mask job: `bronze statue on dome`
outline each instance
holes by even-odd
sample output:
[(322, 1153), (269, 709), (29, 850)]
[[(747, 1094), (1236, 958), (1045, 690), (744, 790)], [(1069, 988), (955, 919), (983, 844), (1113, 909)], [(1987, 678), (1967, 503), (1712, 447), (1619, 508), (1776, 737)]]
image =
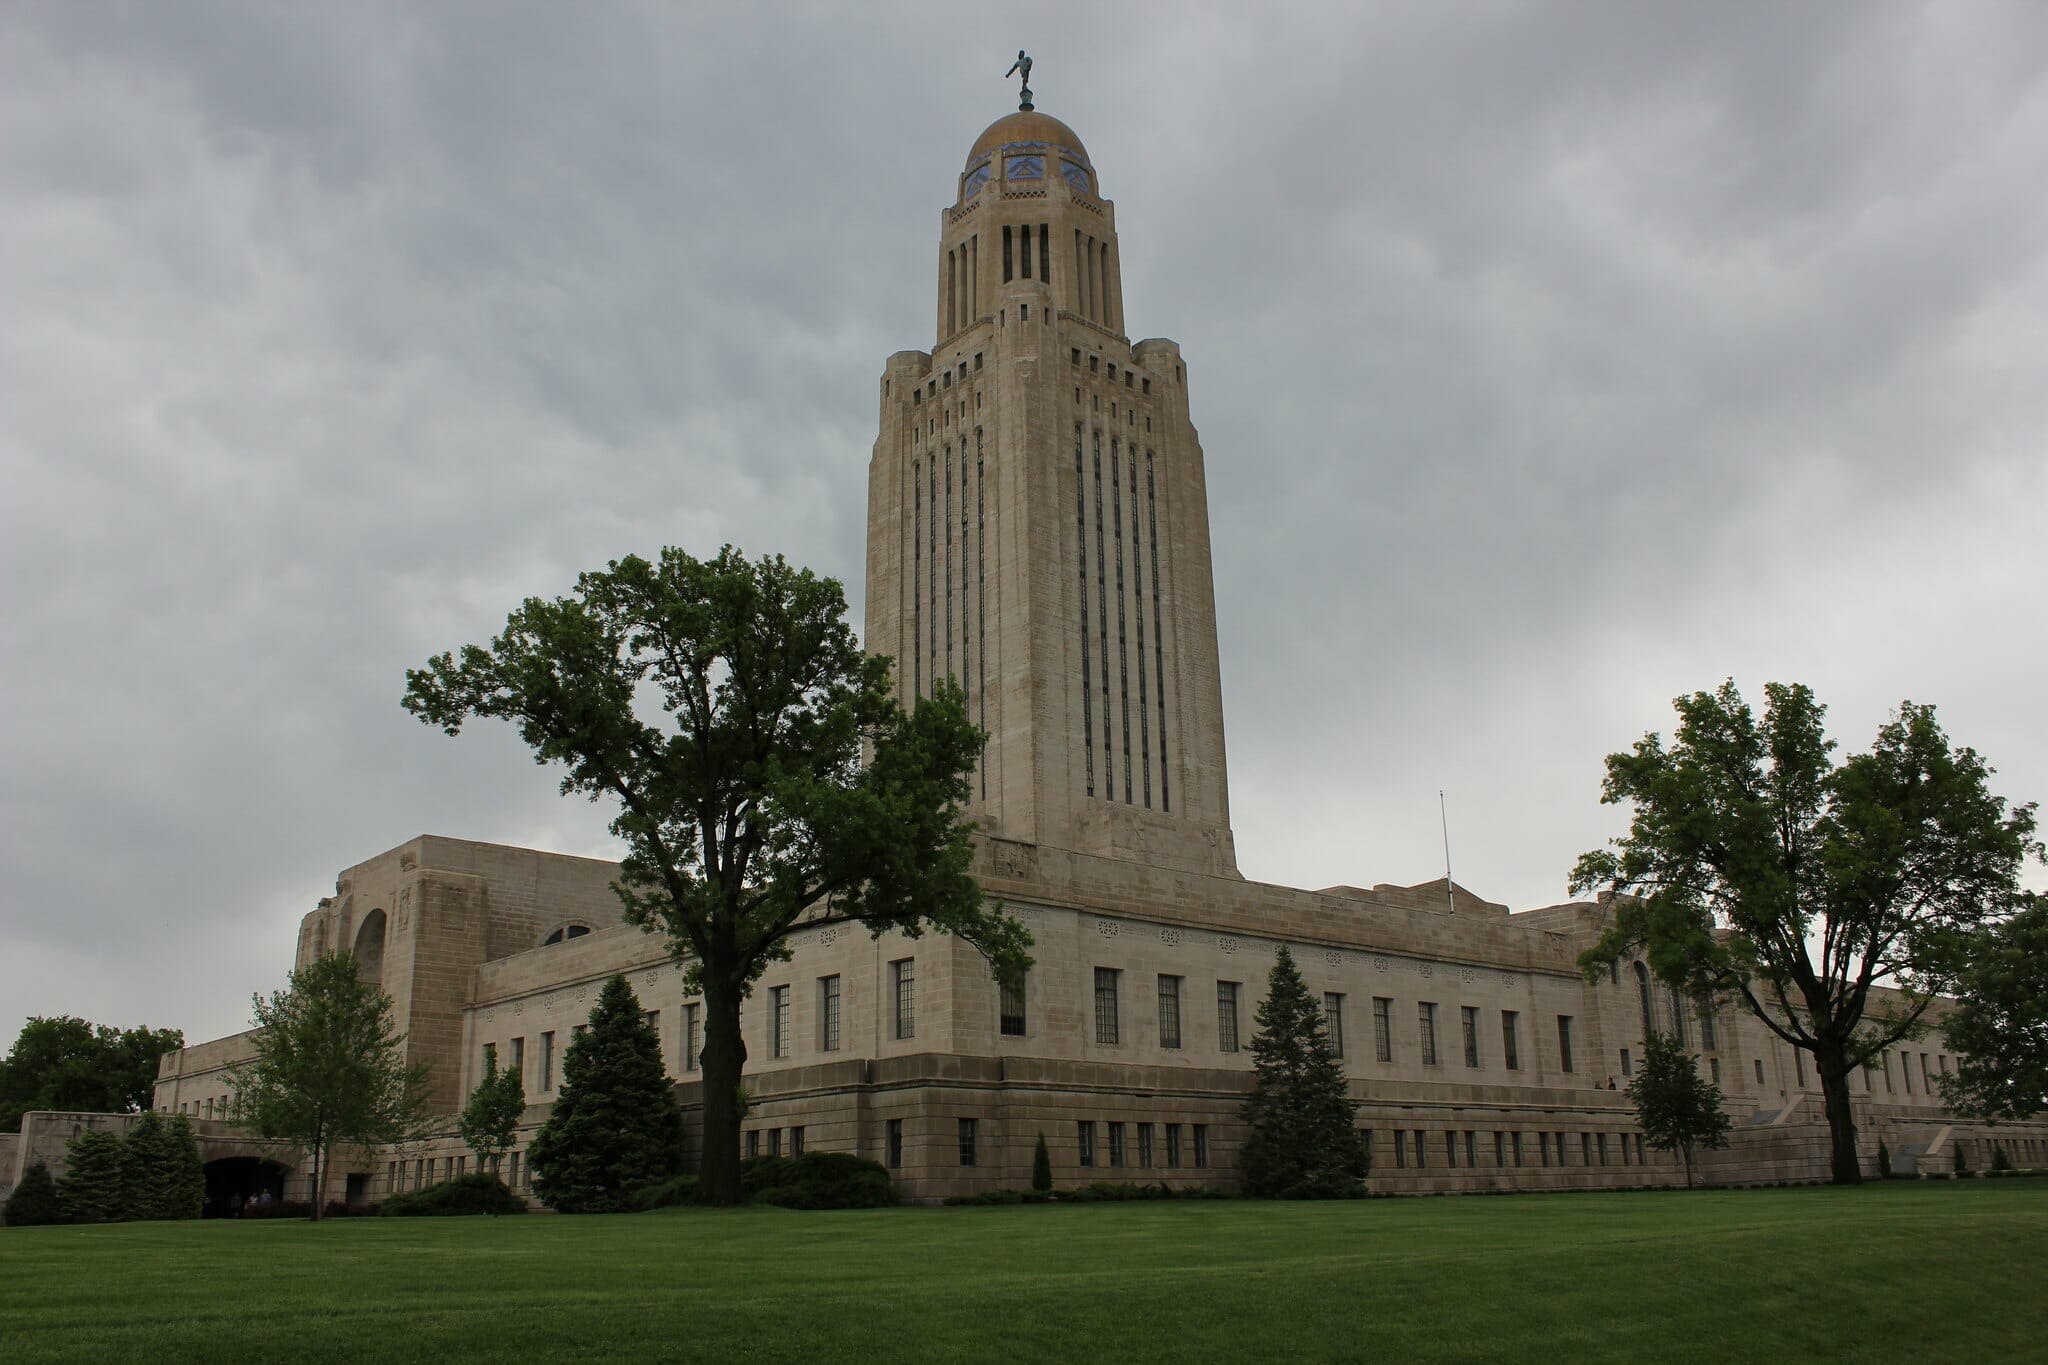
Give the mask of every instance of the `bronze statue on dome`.
[(1020, 49), (1015, 63), (1005, 75), (1005, 79), (1012, 75), (1021, 73), (1020, 110), (1028, 111), (1033, 110), (1032, 93), (1029, 87), (1030, 74), (1033, 62), (1024, 49)]

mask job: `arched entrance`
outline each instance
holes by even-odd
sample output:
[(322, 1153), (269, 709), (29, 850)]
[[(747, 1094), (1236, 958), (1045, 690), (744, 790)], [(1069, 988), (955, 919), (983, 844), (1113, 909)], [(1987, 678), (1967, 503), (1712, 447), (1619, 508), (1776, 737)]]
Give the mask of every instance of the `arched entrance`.
[(366, 982), (380, 982), (386, 937), (386, 913), (379, 907), (371, 911), (365, 918), (356, 936), (353, 951), (359, 965), (359, 977)]
[(253, 1202), (261, 1207), (266, 1195), (271, 1206), (283, 1201), (288, 1168), (279, 1163), (254, 1156), (234, 1156), (209, 1161), (203, 1166), (207, 1190), (201, 1216), (209, 1218), (238, 1216)]

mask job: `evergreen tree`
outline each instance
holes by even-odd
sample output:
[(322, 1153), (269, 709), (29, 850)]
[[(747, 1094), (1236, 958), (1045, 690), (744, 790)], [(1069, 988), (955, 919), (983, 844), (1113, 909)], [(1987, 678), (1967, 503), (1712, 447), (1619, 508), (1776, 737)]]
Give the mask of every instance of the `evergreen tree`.
[[(205, 1175), (196, 1140), (189, 1121), (182, 1115), (163, 1118), (147, 1113), (124, 1140), (124, 1176), (131, 1218), (175, 1220), (200, 1218), (205, 1192)], [(146, 1127), (152, 1132), (146, 1143), (150, 1156), (146, 1167), (131, 1164), (138, 1133)]]
[(51, 1176), (45, 1163), (38, 1161), (28, 1167), (19, 1183), (6, 1202), (4, 1214), (6, 1224), (13, 1227), (47, 1225), (63, 1221), (63, 1210), (56, 1183)]
[(97, 1223), (122, 1221), (124, 1217), (123, 1140), (114, 1133), (101, 1129), (90, 1129), (67, 1143), (67, 1168), (59, 1193), (69, 1222)]
[(121, 1152), (122, 1205), (127, 1219), (134, 1221), (154, 1221), (178, 1217), (174, 1156), (168, 1145), (169, 1133), (163, 1119), (153, 1111), (145, 1111), (122, 1139)]
[(1701, 1074), (1695, 1060), (1673, 1035), (1652, 1031), (1645, 1038), (1642, 1066), (1626, 1090), (1638, 1112), (1638, 1121), (1646, 1144), (1659, 1150), (1680, 1152), (1685, 1162), (1689, 1187), (1693, 1182), (1696, 1147), (1719, 1148), (1727, 1146), (1730, 1121), (1723, 1111), (1720, 1088)]
[(1042, 1131), (1037, 1137), (1034, 1153), (1031, 1181), (1031, 1188), (1035, 1191), (1048, 1192), (1054, 1189), (1048, 1147)]
[(662, 1063), (658, 1037), (643, 1015), (638, 999), (622, 975), (613, 975), (603, 987), (587, 1028), (572, 1041), (564, 1060), (562, 1085), (549, 1117), (528, 1149), (535, 1193), (553, 1209), (564, 1213), (625, 1211), (634, 1191), (683, 1173), (684, 1131), (680, 1108)]
[(503, 1155), (513, 1146), (517, 1125), (525, 1110), (526, 1102), (519, 1072), (510, 1068), (500, 1069), (494, 1066), (472, 1093), (459, 1118), (459, 1133), (476, 1155), (479, 1173), (496, 1171)]
[(1256, 1071), (1254, 1086), (1242, 1109), (1249, 1131), (1240, 1156), (1246, 1192), (1255, 1196), (1290, 1198), (1342, 1198), (1362, 1195), (1363, 1156), (1343, 1070), (1325, 1033), (1321, 1011), (1304, 983), (1290, 953), (1283, 944), (1276, 955), (1266, 997), (1255, 1014), (1257, 1029), (1252, 1042)]

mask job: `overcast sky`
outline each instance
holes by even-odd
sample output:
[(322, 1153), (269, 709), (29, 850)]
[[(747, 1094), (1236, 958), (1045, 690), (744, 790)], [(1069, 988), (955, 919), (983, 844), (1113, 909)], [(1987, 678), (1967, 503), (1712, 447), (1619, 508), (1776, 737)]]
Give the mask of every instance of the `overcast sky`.
[(2048, 577), (2048, 5), (2015, 3), (1154, 5), (110, 4), (29, 0), (0, 12), (0, 549), (10, 597), (0, 629), (0, 1047), (31, 1013), (182, 1027), (194, 1042), (245, 1027), (250, 993), (282, 985), (299, 921), (343, 868), (423, 832), (609, 855), (603, 810), (563, 801), (507, 728), (481, 724), (452, 741), (399, 710), (404, 668), (495, 631), (510, 608), (624, 552), (773, 550), (845, 579), (859, 621), (866, 471), (885, 356), (931, 345), (938, 220), (975, 134), (1015, 103), (1001, 75), (1019, 45), (1033, 52), (1038, 105), (1078, 130), (1118, 211), (1130, 329), (1182, 343), (1209, 471), (1234, 823), (1246, 875), (1294, 885), (1422, 881), (1443, 873), (1437, 793), (1446, 790), (1458, 881), (1520, 909), (1564, 899), (1568, 867), (1622, 822), (1597, 802), (1602, 755), (1669, 723), (1673, 696), (1733, 678), (1814, 685), (1845, 748), (1862, 747), (1901, 698), (1936, 702), (1951, 738), (1986, 753), (2008, 798), (2048, 797), (2043, 600)]

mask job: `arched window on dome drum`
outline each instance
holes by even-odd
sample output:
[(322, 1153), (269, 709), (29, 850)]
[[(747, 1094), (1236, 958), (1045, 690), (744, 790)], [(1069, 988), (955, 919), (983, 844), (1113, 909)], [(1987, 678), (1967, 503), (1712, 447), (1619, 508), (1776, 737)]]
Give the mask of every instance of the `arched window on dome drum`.
[(1640, 960), (1632, 964), (1638, 991), (1643, 1035), (1646, 1039), (1655, 1027), (1655, 1017), (1653, 1012), (1651, 990), (1647, 969)]

